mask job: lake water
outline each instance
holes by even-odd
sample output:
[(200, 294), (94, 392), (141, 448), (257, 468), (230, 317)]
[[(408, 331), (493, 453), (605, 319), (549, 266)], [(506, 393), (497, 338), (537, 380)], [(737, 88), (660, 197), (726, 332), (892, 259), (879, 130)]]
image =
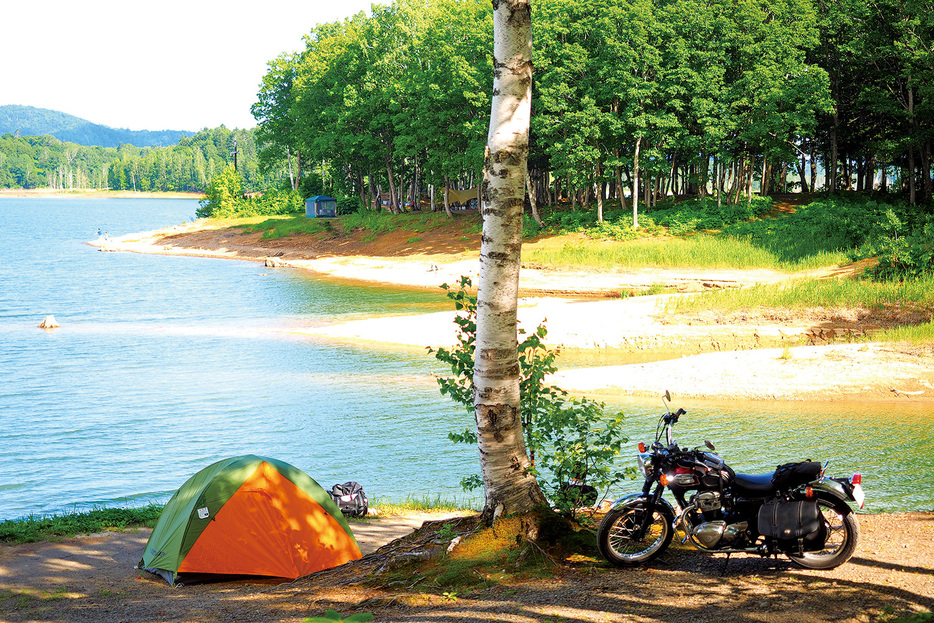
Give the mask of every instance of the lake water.
[[(459, 490), (460, 477), (477, 471), (476, 448), (450, 444), (445, 434), (468, 424), (459, 407), (441, 397), (429, 373), (439, 367), (424, 351), (339, 345), (295, 335), (293, 329), (378, 313), (414, 313), (448, 308), (439, 292), (354, 285), (315, 278), (300, 271), (267, 269), (254, 262), (102, 252), (86, 244), (100, 228), (112, 236), (159, 228), (191, 220), (198, 203), (186, 200), (62, 199), (0, 199), (0, 520), (102, 506), (164, 502), (192, 473), (221, 458), (249, 453), (275, 457), (300, 467), (325, 487), (348, 480), (360, 481), (373, 501), (433, 497), (479, 501)], [(766, 470), (790, 459), (831, 459), (831, 473), (863, 472), (869, 511), (934, 509), (934, 415), (929, 407), (908, 406), (678, 403), (690, 412), (682, 421), (678, 439), (694, 445), (709, 437), (738, 471)], [(620, 461), (629, 462), (635, 442), (650, 439), (660, 402), (621, 401), (632, 441)], [(36, 327), (50, 313), (63, 325), (52, 332)]]

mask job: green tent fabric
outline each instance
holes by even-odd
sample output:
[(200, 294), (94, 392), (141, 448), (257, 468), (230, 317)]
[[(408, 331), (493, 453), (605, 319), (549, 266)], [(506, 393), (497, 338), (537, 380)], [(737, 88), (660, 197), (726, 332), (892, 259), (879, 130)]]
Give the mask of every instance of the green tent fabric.
[(167, 503), (137, 567), (159, 574), (172, 584), (197, 577), (222, 574), (297, 577), (359, 558), (360, 552), (349, 526), (328, 492), (303, 471), (283, 461), (254, 455), (247, 455), (221, 460), (201, 470), (186, 481)]

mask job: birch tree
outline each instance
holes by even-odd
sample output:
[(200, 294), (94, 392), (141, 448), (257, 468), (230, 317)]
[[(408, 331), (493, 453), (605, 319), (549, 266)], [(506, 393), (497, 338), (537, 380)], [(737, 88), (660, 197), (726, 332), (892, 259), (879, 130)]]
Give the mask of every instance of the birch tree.
[(494, 78), (489, 131), (485, 154), (481, 209), (483, 220), (478, 291), (474, 394), (478, 444), (485, 495), (484, 516), (491, 519), (503, 514), (526, 513), (546, 501), (536, 480), (528, 471), (529, 460), (523, 434), (520, 406), (520, 378), (517, 349), (517, 304), (525, 182), (527, 173), (531, 108), (531, 16), (529, 0), (494, 0), (494, 37), (493, 54)]

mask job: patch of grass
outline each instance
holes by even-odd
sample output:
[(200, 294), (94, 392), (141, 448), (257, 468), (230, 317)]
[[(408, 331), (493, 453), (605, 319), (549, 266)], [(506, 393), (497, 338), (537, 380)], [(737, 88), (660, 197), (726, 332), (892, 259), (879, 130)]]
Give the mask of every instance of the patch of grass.
[(873, 340), (893, 342), (902, 342), (914, 345), (934, 344), (934, 321), (918, 325), (893, 327), (873, 334)]
[(272, 217), (243, 227), (245, 233), (263, 232), (262, 239), (267, 240), (283, 238), (296, 234), (315, 234), (329, 231), (332, 227), (331, 221), (324, 219), (309, 219), (302, 214), (297, 216)]
[(415, 236), (417, 237), (412, 237), (407, 239), (407, 244), (412, 244), (418, 242), (422, 240), (422, 237)]
[(625, 241), (574, 241), (557, 246), (547, 243), (530, 248), (523, 256), (526, 261), (556, 267), (584, 267), (603, 270), (618, 268), (625, 269), (638, 269), (655, 267), (668, 268), (770, 268), (782, 270), (798, 270), (800, 266), (786, 265), (768, 251), (757, 247), (745, 241), (733, 238), (702, 234), (683, 238), (656, 238)]
[(714, 310), (728, 312), (757, 308), (780, 308), (801, 309), (811, 307), (858, 307), (882, 309), (888, 307), (911, 305), (934, 314), (934, 276), (922, 279), (902, 282), (873, 282), (866, 280), (844, 279), (798, 279), (779, 284), (758, 285), (750, 287), (706, 292), (696, 296), (686, 297), (675, 297), (668, 301), (667, 311), (675, 313)]
[(154, 527), (163, 509), (161, 505), (152, 504), (141, 508), (99, 508), (89, 511), (47, 516), (31, 516), (21, 519), (0, 522), (0, 543), (25, 543), (64, 537), (70, 537), (82, 534), (90, 534), (107, 530), (118, 530), (136, 526), (145, 527)]
[(880, 622), (889, 623), (934, 623), (934, 613), (930, 612), (921, 612), (892, 618), (884, 617), (879, 619)]
[(378, 500), (370, 505), (379, 509), (380, 514), (397, 515), (415, 512), (443, 512), (476, 511), (476, 503), (454, 499), (444, 499), (439, 495), (432, 497), (427, 495), (420, 498), (408, 497), (400, 502)]
[(332, 623), (335, 621), (342, 621), (346, 623), (365, 623), (373, 620), (373, 615), (370, 613), (359, 613), (343, 617), (336, 610), (328, 609), (323, 617), (306, 617), (301, 623)]

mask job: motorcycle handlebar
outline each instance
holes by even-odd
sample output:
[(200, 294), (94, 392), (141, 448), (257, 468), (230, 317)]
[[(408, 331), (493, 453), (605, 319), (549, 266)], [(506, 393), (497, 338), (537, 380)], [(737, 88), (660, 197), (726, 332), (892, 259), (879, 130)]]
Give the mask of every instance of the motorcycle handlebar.
[(680, 417), (681, 416), (686, 414), (686, 412), (683, 408), (679, 408), (676, 412), (672, 413), (670, 412), (666, 415), (664, 419), (667, 424), (672, 424), (677, 423)]

